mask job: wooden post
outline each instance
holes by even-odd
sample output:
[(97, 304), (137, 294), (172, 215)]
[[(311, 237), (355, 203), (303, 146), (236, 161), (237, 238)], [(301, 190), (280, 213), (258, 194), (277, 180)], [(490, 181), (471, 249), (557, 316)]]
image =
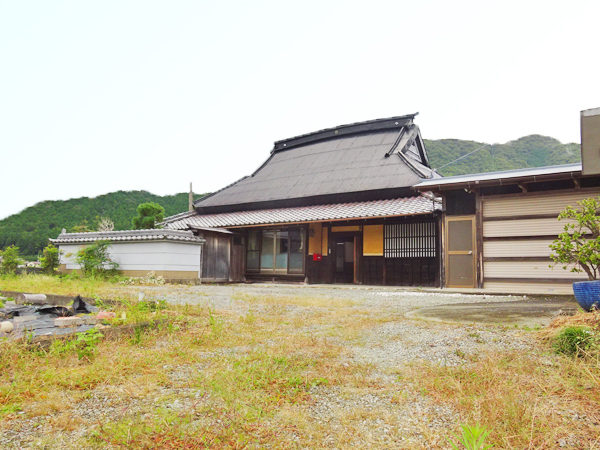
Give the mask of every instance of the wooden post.
[(483, 288), (483, 221), (482, 200), (482, 196), (479, 189), (475, 191), (476, 197), (476, 249), (477, 254), (476, 257), (476, 269), (477, 267), (476, 276), (477, 281), (476, 284), (478, 288)]

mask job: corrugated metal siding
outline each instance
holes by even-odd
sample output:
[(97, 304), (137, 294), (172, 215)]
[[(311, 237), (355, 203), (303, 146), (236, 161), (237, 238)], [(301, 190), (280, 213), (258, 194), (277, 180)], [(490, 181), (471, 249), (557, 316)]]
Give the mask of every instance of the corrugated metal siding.
[(488, 241), (483, 243), (483, 254), (487, 257), (512, 257), (516, 256), (529, 257), (549, 257), (550, 253), (550, 249), (549, 246), (552, 240), (533, 240), (523, 239), (521, 240), (493, 241)]
[(501, 237), (524, 236), (534, 236), (557, 235), (563, 231), (564, 226), (567, 221), (559, 221), (554, 218), (547, 218), (543, 219), (518, 219), (512, 220), (484, 221), (483, 226), (483, 237)]
[(484, 288), (492, 292), (503, 293), (528, 294), (564, 295), (573, 295), (572, 284), (570, 283), (561, 283), (557, 279), (557, 283), (553, 283), (517, 282), (486, 281), (484, 284)]
[(484, 272), (486, 278), (529, 278), (552, 279), (571, 279), (575, 278), (585, 280), (588, 278), (585, 274), (571, 272), (563, 269), (560, 265), (550, 267), (551, 262), (515, 261), (495, 261), (484, 263)]
[(576, 206), (577, 201), (596, 195), (600, 194), (600, 190), (596, 191), (580, 191), (557, 193), (546, 192), (542, 194), (531, 194), (500, 198), (489, 197), (484, 199), (485, 205), (483, 212), (484, 217), (504, 217), (528, 215), (539, 214), (557, 214), (567, 206)]
[[(549, 257), (551, 253), (549, 246), (555, 238), (535, 239), (536, 236), (555, 236), (564, 231), (565, 220), (559, 221), (555, 218), (525, 218), (534, 215), (558, 215), (567, 205), (576, 206), (577, 201), (600, 194), (600, 190), (574, 190), (570, 192), (558, 192), (548, 191), (530, 194), (516, 194), (512, 196), (485, 197), (482, 202), (483, 224), (483, 254), (484, 258), (483, 269), (484, 288), (499, 292), (529, 293), (563, 295), (573, 294), (570, 279), (588, 279), (585, 274), (565, 270), (559, 265), (553, 265)], [(527, 261), (503, 260), (485, 261), (485, 258), (517, 258), (520, 257), (535, 257), (548, 258), (548, 261)], [(505, 216), (507, 220), (497, 220)], [(486, 241), (485, 238), (495, 238)], [(507, 280), (493, 280), (503, 278)]]

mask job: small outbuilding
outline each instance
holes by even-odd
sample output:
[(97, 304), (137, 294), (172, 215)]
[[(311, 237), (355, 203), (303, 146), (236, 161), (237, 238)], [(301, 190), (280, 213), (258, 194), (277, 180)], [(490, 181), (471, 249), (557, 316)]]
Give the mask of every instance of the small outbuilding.
[(67, 273), (81, 268), (77, 261), (77, 254), (80, 249), (97, 241), (110, 241), (109, 250), (110, 259), (119, 265), (120, 272), (125, 276), (140, 277), (152, 272), (168, 281), (189, 282), (196, 282), (202, 280), (203, 268), (203, 248), (206, 240), (190, 231), (163, 229), (150, 229), (148, 230), (133, 230), (102, 232), (70, 233), (63, 232), (55, 239), (50, 240), (60, 249), (60, 272)]

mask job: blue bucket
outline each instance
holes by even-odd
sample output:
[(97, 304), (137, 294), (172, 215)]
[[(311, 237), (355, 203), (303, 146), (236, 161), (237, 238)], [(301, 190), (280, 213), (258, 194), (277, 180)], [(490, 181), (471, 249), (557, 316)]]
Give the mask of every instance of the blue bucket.
[(591, 311), (593, 307), (600, 309), (600, 280), (596, 280), (594, 281), (585, 281), (573, 283), (573, 290), (577, 301), (582, 308), (586, 311)]

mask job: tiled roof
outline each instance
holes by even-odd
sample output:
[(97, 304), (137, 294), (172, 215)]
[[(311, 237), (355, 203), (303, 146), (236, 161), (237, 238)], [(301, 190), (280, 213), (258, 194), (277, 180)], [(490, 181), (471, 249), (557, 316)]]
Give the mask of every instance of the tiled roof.
[[(430, 167), (418, 127), (413, 122), (414, 114), (346, 125), (276, 142), (270, 156), (254, 173), (196, 201), (195, 207), (209, 213), (282, 206), (271, 203), (311, 198), (361, 192), (408, 188), (423, 179), (437, 176)], [(253, 205), (251, 208), (238, 205)]]
[(195, 211), (183, 213), (166, 219), (162, 224), (167, 228), (174, 229), (184, 229), (200, 227), (212, 228), (217, 227), (236, 227), (240, 226), (321, 221), (378, 217), (389, 217), (409, 215), (428, 214), (439, 208), (438, 203), (432, 200), (432, 196), (425, 194), (418, 196), (383, 200), (319, 205), (285, 208), (229, 212), (230, 213), (199, 214)]
[(56, 244), (81, 243), (88, 243), (102, 240), (106, 240), (111, 242), (128, 241), (141, 241), (158, 240), (179, 241), (201, 243), (205, 241), (204, 239), (196, 236), (189, 230), (184, 231), (173, 229), (148, 229), (146, 230), (132, 230), (101, 232), (69, 233), (62, 233), (55, 239), (50, 239), (50, 241)]

